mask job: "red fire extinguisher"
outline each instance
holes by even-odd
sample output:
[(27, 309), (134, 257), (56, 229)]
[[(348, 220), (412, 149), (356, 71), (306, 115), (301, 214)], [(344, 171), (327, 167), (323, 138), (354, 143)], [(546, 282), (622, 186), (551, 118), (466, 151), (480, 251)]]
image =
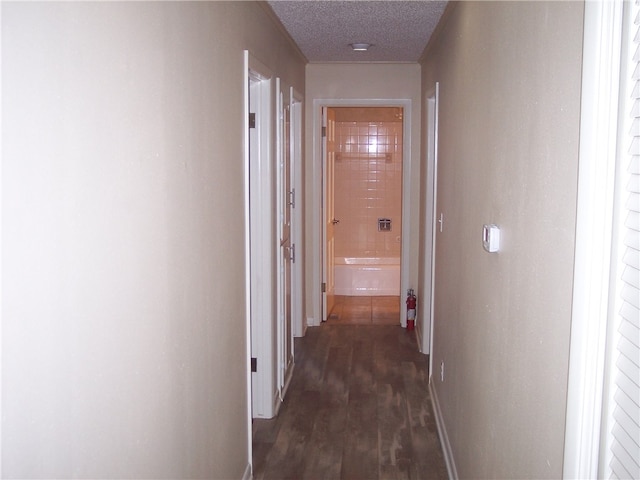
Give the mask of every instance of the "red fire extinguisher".
[(413, 289), (409, 289), (407, 293), (407, 298), (406, 302), (407, 306), (407, 327), (406, 325), (407, 330), (414, 330), (415, 326), (416, 308), (416, 297), (414, 293)]

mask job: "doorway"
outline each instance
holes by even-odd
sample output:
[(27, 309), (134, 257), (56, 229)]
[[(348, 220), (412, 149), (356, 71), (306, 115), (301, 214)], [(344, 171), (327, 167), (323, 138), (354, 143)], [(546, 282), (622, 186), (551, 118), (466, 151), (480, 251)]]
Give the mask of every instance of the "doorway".
[(374, 101), (361, 104), (322, 106), (323, 135), (322, 140), (322, 287), (322, 320), (327, 321), (333, 315), (335, 321), (343, 308), (362, 308), (362, 322), (366, 313), (373, 322), (383, 320), (388, 323), (389, 311), (395, 311), (393, 324), (403, 324), (404, 314), (400, 299), (408, 279), (405, 254), (408, 250), (408, 227), (404, 221), (409, 209), (407, 192), (408, 164), (404, 147), (404, 141), (408, 127), (405, 121), (407, 105), (378, 104)]
[(353, 312), (349, 316), (360, 321), (378, 322), (383, 319), (388, 322), (388, 312), (396, 310), (395, 323), (399, 324), (401, 235), (402, 229), (402, 192), (403, 112), (401, 107), (331, 107), (327, 109), (326, 194), (326, 216), (327, 246), (327, 298), (333, 292), (331, 305), (327, 302), (328, 320), (339, 320), (342, 313)]

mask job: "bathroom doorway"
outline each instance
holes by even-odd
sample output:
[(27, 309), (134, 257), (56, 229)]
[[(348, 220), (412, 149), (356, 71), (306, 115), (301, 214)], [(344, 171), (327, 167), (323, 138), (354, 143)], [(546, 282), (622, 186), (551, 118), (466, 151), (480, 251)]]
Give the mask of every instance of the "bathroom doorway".
[(400, 324), (400, 300), (402, 233), (403, 135), (403, 107), (328, 107), (323, 110), (324, 139), (324, 241), (325, 299), (324, 306), (328, 322), (338, 322), (347, 318), (358, 323), (387, 323)]

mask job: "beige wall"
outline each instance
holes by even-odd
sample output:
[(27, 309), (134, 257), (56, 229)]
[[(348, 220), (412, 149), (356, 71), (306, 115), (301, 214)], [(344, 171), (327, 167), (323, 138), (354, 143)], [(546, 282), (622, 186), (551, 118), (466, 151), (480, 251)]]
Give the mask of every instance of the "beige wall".
[(2, 477), (28, 478), (241, 478), (248, 464), (245, 337), (243, 227), (243, 49), (249, 48), (256, 57), (300, 92), (304, 92), (304, 65), (261, 9), (254, 2), (168, 3), (2, 3)]
[[(411, 225), (417, 225), (418, 216), (420, 155), (420, 66), (416, 64), (308, 64), (306, 68), (306, 162), (305, 179), (307, 203), (305, 207), (306, 217), (305, 229), (306, 241), (306, 303), (307, 317), (313, 321), (319, 321), (319, 292), (321, 272), (319, 262), (321, 228), (319, 214), (321, 206), (318, 188), (321, 174), (321, 158), (314, 158), (314, 141), (313, 102), (317, 99), (327, 99), (343, 101), (369, 99), (404, 99), (411, 100), (411, 145), (405, 143), (404, 148), (408, 148), (411, 155), (411, 182), (412, 194)], [(410, 237), (410, 251), (418, 251), (418, 229), (413, 228)], [(414, 286), (417, 281), (417, 265), (412, 261), (409, 274), (409, 283)]]
[[(444, 232), (437, 236), (435, 323), (433, 360), (435, 388), (460, 478), (561, 478), (562, 471), (575, 223), (583, 4), (576, 2), (461, 2), (455, 4), (442, 31), (432, 40), (423, 65), (423, 92), (440, 82), (439, 131), (438, 211), (444, 213)], [(481, 234), (483, 223), (497, 223), (503, 232), (501, 252), (490, 255), (482, 249)], [(439, 381), (440, 362), (445, 361), (445, 380)]]

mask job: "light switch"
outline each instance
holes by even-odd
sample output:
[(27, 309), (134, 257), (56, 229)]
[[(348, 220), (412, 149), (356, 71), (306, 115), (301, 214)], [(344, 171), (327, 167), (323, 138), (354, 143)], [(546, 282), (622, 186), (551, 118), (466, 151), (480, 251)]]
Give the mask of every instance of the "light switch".
[(500, 230), (498, 226), (494, 224), (485, 224), (483, 227), (483, 246), (486, 251), (490, 253), (498, 252), (500, 245)]

